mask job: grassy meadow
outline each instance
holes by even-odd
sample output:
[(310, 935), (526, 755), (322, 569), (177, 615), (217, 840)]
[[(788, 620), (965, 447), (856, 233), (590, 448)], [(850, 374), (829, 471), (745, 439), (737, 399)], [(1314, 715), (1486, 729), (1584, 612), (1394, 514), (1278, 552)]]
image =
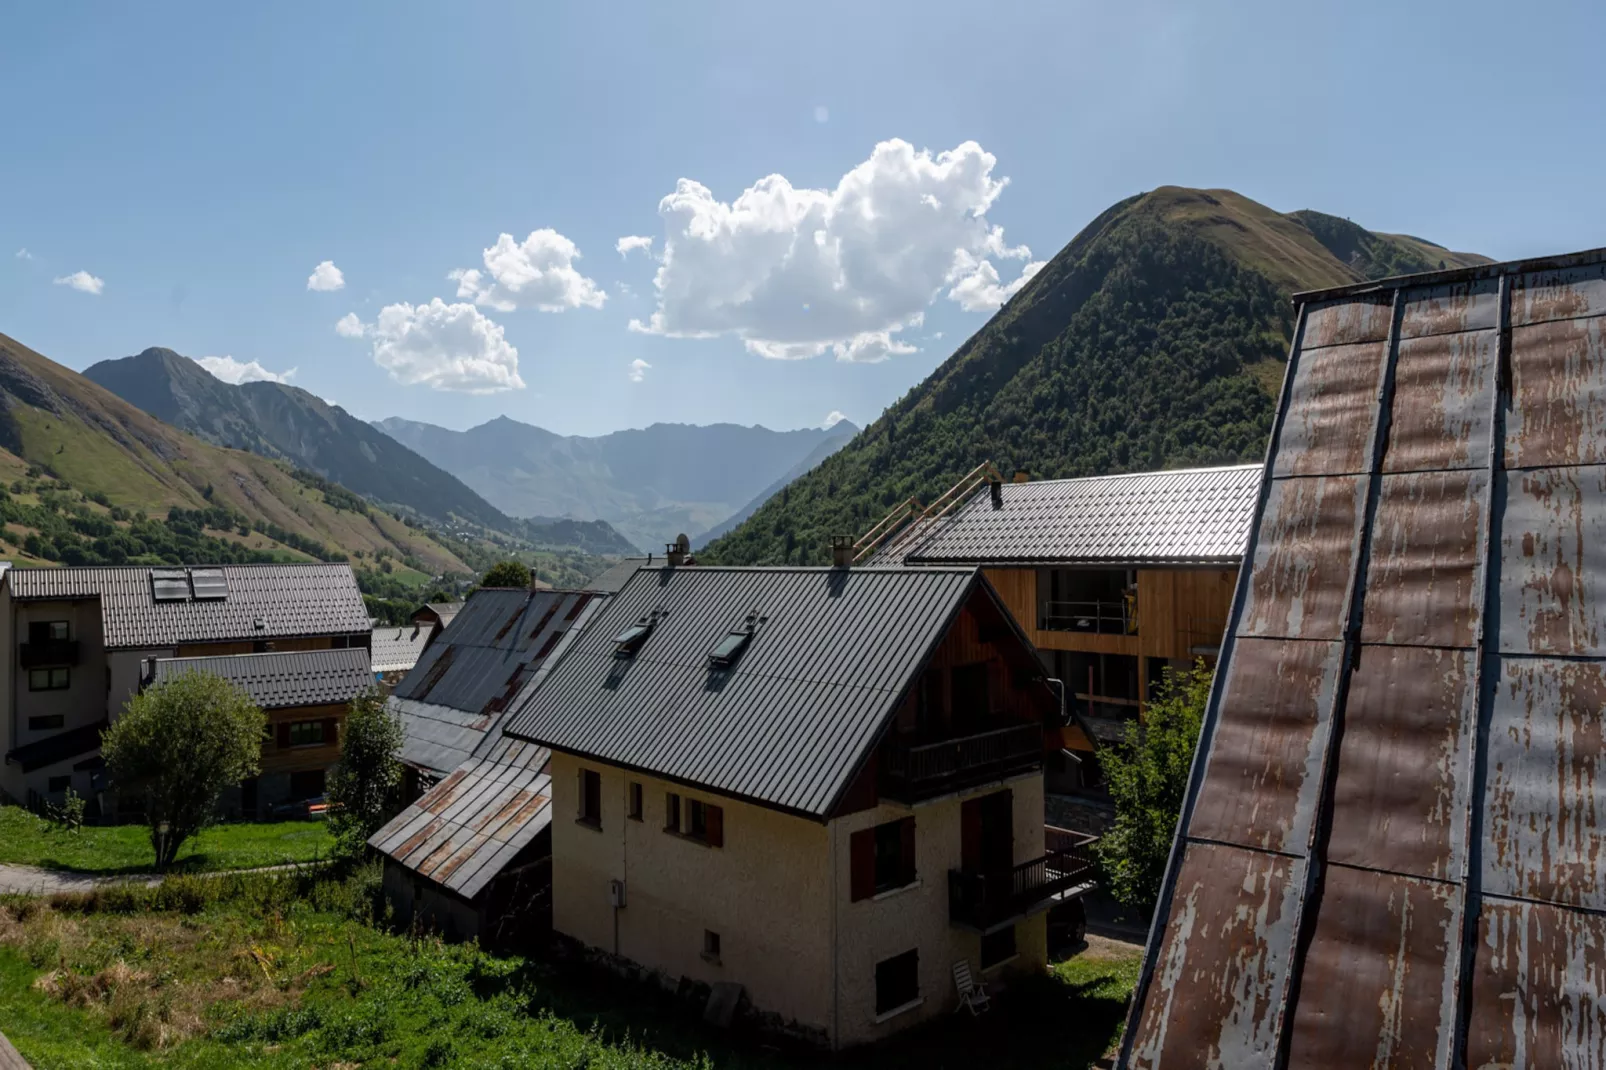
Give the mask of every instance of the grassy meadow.
[[(113, 875), (146, 872), (153, 868), (154, 856), (146, 825), (86, 827), (73, 831), (54, 825), (19, 806), (0, 806), (0, 863), (29, 865), (86, 875)], [(204, 872), (312, 861), (330, 855), (332, 840), (323, 820), (289, 820), (258, 823), (225, 823), (208, 828), (182, 845), (175, 869), (184, 872)]]

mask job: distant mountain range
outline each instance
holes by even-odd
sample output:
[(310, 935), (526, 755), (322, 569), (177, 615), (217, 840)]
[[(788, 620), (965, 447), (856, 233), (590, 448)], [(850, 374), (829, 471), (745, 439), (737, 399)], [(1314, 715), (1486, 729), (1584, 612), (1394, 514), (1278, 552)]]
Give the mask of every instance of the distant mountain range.
[(953, 355), (846, 446), (769, 498), (745, 521), (707, 547), (702, 560), (739, 564), (828, 562), (830, 535), (865, 532), (911, 492), (928, 503), (988, 458), (1003, 471), (1025, 470), (1038, 479), (1252, 460), (1263, 456), (1293, 325), (1290, 293), (1394, 275), (1488, 263), (1483, 256), (1452, 251), (1419, 237), (1370, 231), (1348, 220), (1314, 211), (1280, 213), (1231, 191), (1164, 187), (1118, 202), (1097, 217)]
[(503, 416), (463, 432), (394, 417), (376, 422), (380, 429), (462, 481), (503, 512), (513, 516), (604, 519), (642, 550), (657, 550), (683, 532), (698, 544), (754, 509), (794, 476), (808, 469), (852, 439), (859, 429), (844, 420), (828, 429), (774, 431), (759, 426), (662, 424), (595, 437), (563, 436)]
[(456, 478), (381, 431), (303, 389), (281, 383), (261, 381), (234, 385), (218, 379), (199, 364), (167, 348), (149, 348), (134, 356), (103, 361), (86, 368), (82, 375), (160, 420), (215, 445), (242, 450), (285, 461), (337, 483), (358, 494), (451, 527), (465, 524), (510, 535), (540, 545), (573, 547), (597, 554), (631, 553), (632, 546), (606, 523), (530, 522), (510, 518)]

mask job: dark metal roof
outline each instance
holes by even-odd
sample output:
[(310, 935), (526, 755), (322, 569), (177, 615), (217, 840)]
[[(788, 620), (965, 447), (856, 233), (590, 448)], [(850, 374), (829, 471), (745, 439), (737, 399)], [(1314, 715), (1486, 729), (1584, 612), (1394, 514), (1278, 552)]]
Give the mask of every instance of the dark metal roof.
[(1606, 964), (1606, 791), (1601, 722), (1606, 705), (1606, 250), (1323, 291), (1304, 298), (1247, 555), (1162, 896), (1124, 1040), (1120, 1066), (1606, 1066), (1606, 1004), (1598, 996)]
[[(474, 741), (472, 753), (431, 790), (381, 828), (367, 843), (402, 865), (468, 899), (476, 895), (550, 824), (549, 751), (532, 743), (507, 737), (502, 730), (510, 714), (504, 712)], [(537, 688), (602, 604), (600, 599), (587, 603), (570, 627), (524, 686), (526, 692)]]
[[(1001, 484), (996, 507), (990, 487), (983, 487), (952, 515), (930, 523), (930, 530), (909, 540), (898, 540), (898, 555), (905, 564), (987, 563), (1164, 565), (1239, 564), (1262, 477), (1259, 464)], [(878, 565), (898, 563), (877, 558)]]
[(652, 557), (628, 557), (619, 561), (588, 581), (586, 585), (587, 589), (611, 594), (619, 591), (637, 570), (652, 563)]
[[(524, 700), (507, 726), (510, 735), (810, 816), (825, 817), (876, 739), (907, 686), (967, 599), (985, 583), (975, 569), (758, 569), (702, 567), (642, 569), (612, 598), (543, 685)], [(731, 670), (711, 669), (708, 653), (720, 639), (754, 613), (759, 617), (755, 636)], [(624, 627), (654, 612), (663, 616), (633, 658), (616, 659), (614, 639)]]
[(432, 630), (419, 624), (409, 624), (400, 626), (386, 625), (373, 628), (370, 641), (371, 664), (374, 673), (406, 672), (414, 666), (431, 638)]
[(478, 743), (531, 678), (562, 635), (576, 627), (587, 603), (600, 596), (584, 592), (482, 588), (472, 593), (450, 625), (422, 654), (388, 701), (401, 718), (407, 735), (401, 759), (408, 764), (440, 775), (454, 769), (469, 757)]
[(257, 706), (266, 709), (344, 704), (374, 684), (368, 650), (358, 647), (338, 649), (198, 657), (153, 659), (152, 685), (163, 683), (188, 673), (205, 673), (218, 676), (245, 692)]
[(352, 570), (348, 564), (221, 565), (228, 588), (227, 598), (211, 600), (156, 601), (149, 567), (12, 568), (3, 574), (15, 600), (99, 599), (105, 646), (110, 649), (167, 647), (184, 643), (369, 633), (371, 623)]
[(108, 726), (108, 720), (102, 720), (77, 727), (14, 749), (6, 753), (4, 761), (20, 765), (24, 774), (100, 749), (101, 734)]

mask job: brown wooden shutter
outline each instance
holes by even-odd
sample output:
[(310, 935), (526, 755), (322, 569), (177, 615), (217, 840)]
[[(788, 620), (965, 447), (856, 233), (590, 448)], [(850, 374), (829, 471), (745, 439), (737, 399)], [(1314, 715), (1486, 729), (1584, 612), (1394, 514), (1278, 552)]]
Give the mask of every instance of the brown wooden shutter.
[(975, 871), (981, 868), (981, 836), (982, 828), (980, 799), (970, 799), (961, 804), (961, 865), (963, 869)]
[(721, 806), (707, 805), (705, 809), (706, 819), (706, 841), (709, 846), (716, 847), (723, 847), (723, 812)]
[(339, 719), (335, 718), (325, 718), (323, 724), (323, 739), (325, 745), (336, 745), (339, 741)]
[(908, 817), (901, 820), (901, 870), (905, 883), (911, 882), (917, 877), (915, 846), (915, 817)]
[(276, 740), (278, 748), (283, 749), (287, 749), (290, 745), (290, 724), (287, 722), (279, 722), (276, 726)]
[(850, 840), (850, 866), (851, 886), (850, 901), (857, 901), (872, 897), (875, 893), (875, 847), (874, 828), (852, 833)]

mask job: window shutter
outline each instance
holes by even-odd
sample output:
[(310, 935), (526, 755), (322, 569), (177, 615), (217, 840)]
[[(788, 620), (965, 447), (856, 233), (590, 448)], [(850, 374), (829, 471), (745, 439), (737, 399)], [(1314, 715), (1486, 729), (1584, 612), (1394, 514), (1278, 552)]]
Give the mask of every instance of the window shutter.
[(905, 879), (905, 883), (913, 881), (917, 875), (915, 848), (915, 817), (908, 817), (901, 820), (901, 868)]
[(281, 749), (287, 749), (290, 745), (290, 726), (288, 722), (279, 722), (276, 726), (277, 746)]
[(723, 814), (722, 807), (709, 804), (706, 808), (706, 841), (709, 846), (716, 847), (723, 847)]
[(326, 718), (323, 724), (323, 741), (325, 745), (336, 745), (339, 741), (339, 720), (336, 718)]
[(972, 799), (961, 803), (961, 867), (967, 870), (975, 870), (981, 868), (981, 823), (980, 800)]
[(850, 901), (857, 901), (872, 897), (875, 893), (875, 842), (873, 828), (852, 833), (850, 840), (850, 870), (851, 886)]

